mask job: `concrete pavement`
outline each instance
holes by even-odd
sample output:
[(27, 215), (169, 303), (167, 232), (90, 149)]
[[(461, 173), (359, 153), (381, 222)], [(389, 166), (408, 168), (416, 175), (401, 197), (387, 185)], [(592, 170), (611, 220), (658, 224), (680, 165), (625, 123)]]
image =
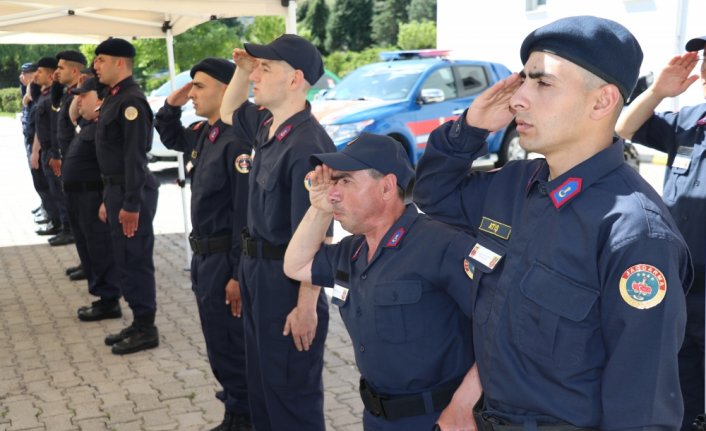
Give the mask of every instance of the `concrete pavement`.
[[(0, 117), (0, 238), (0, 431), (37, 430), (59, 431), (66, 430), (206, 430), (218, 424), (223, 416), (223, 405), (213, 397), (218, 386), (209, 368), (195, 303), (185, 265), (182, 234), (177, 233), (181, 227), (180, 191), (176, 185), (164, 184), (160, 189), (160, 201), (155, 223), (156, 236), (155, 253), (158, 310), (156, 322), (160, 330), (160, 348), (121, 357), (113, 355), (102, 340), (107, 333), (117, 331), (131, 322), (129, 309), (123, 301), (124, 319), (85, 323), (76, 319), (76, 309), (92, 300), (84, 282), (71, 282), (64, 274), (65, 268), (79, 263), (74, 246), (50, 247), (44, 238), (35, 235), (30, 210), (38, 204), (26, 164), (19, 121)], [(332, 308), (330, 330), (326, 345), (324, 376), (326, 429), (337, 431), (361, 430), (362, 405), (357, 392), (358, 376), (349, 339), (336, 310)]]

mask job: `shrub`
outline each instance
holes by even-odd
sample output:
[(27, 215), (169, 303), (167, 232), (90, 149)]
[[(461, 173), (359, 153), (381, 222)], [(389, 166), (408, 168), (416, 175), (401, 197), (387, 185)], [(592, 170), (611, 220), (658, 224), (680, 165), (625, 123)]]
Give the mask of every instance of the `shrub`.
[(0, 89), (0, 112), (6, 112), (15, 113), (20, 112), (22, 108), (21, 101), (21, 95), (19, 87), (8, 88)]

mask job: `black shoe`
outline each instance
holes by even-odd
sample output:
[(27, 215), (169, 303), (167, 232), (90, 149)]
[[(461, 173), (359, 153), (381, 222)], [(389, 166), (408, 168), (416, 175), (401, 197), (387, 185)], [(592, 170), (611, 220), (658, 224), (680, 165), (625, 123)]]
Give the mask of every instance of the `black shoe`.
[(79, 320), (84, 321), (97, 321), (107, 319), (118, 318), (122, 317), (121, 307), (118, 300), (101, 300), (95, 301), (89, 306), (80, 307), (77, 312)]
[(48, 216), (47, 214), (42, 211), (34, 216), (34, 222), (37, 224), (45, 224), (50, 222), (51, 220)]
[(61, 246), (75, 243), (75, 239), (72, 233), (64, 231), (49, 239), (48, 243), (52, 246)]
[(68, 276), (72, 275), (70, 274), (72, 273), (82, 269), (82, 265), (80, 264), (75, 266), (67, 268), (64, 273)]
[(42, 207), (41, 205), (35, 208), (36, 209), (31, 210), (31, 213), (35, 215), (44, 209)]
[(113, 354), (120, 355), (134, 353), (144, 350), (158, 347), (159, 343), (159, 336), (157, 326), (146, 327), (134, 325), (130, 335), (112, 346), (111, 350)]
[(73, 281), (85, 280), (87, 277), (83, 269), (82, 268), (78, 270), (73, 272), (69, 275), (70, 280)]
[(43, 227), (35, 231), (35, 233), (42, 236), (49, 235), (56, 235), (63, 231), (62, 230), (61, 226), (59, 224), (55, 224), (51, 221), (48, 223)]
[(226, 412), (224, 416), (223, 422), (216, 427), (210, 431), (252, 431), (252, 426), (249, 415), (246, 414), (238, 415)]
[(106, 337), (104, 341), (106, 345), (111, 346), (116, 344), (128, 338), (136, 331), (134, 323), (129, 326), (123, 329), (118, 333), (110, 334)]

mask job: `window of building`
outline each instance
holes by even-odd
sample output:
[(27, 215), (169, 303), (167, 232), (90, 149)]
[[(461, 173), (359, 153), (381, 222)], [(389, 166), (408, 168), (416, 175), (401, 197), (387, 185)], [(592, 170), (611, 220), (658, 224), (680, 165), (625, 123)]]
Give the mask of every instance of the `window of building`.
[(526, 0), (526, 11), (535, 11), (540, 10), (546, 7), (546, 1), (548, 0)]

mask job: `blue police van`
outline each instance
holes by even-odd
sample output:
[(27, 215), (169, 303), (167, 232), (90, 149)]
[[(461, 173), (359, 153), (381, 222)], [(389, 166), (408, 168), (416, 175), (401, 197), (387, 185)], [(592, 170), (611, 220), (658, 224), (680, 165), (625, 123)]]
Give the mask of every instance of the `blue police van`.
[[(457, 118), (482, 91), (512, 74), (508, 68), (498, 63), (469, 60), (454, 60), (447, 58), (448, 52), (437, 50), (417, 50), (413, 51), (398, 51), (381, 54), (382, 62), (362, 66), (343, 78), (335, 88), (327, 91), (311, 104), (313, 113), (329, 134), (339, 150), (362, 132), (367, 132), (391, 136), (402, 144), (414, 165), (425, 150), (429, 134), (440, 124)], [(509, 160), (526, 158), (526, 153), (520, 148), (518, 136), (512, 124), (505, 129), (491, 134), (488, 139), (490, 152), (495, 154), (498, 167)]]

